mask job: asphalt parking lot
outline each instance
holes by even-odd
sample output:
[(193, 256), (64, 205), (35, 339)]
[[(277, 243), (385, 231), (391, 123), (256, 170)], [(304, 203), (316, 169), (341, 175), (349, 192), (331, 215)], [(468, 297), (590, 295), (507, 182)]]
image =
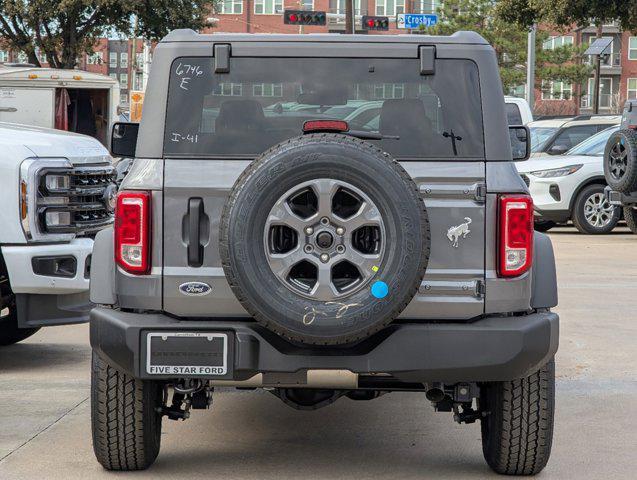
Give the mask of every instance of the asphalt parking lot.
[[(495, 478), (482, 459), (479, 424), (460, 426), (452, 422), (451, 414), (435, 413), (422, 394), (390, 394), (370, 402), (355, 402), (345, 399), (315, 412), (296, 412), (268, 393), (217, 391), (212, 412), (195, 411), (189, 422), (164, 422), (162, 450), (156, 463), (149, 471), (130, 475), (135, 478), (285, 478), (475, 478)], [(556, 252), (560, 288), (561, 344), (557, 357), (557, 410), (553, 455), (541, 478), (628, 479), (636, 478), (637, 358), (637, 237), (623, 228), (608, 236), (584, 236), (567, 227), (551, 233)], [(91, 448), (89, 387), (90, 357), (87, 325), (45, 329), (21, 344), (0, 349), (0, 479), (75, 479), (123, 477), (105, 472), (95, 460)]]

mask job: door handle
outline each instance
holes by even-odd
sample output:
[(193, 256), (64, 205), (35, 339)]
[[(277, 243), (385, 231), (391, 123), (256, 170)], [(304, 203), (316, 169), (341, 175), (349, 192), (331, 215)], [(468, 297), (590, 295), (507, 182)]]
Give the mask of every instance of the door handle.
[(192, 267), (201, 267), (203, 263), (203, 246), (200, 241), (201, 235), (201, 222), (203, 215), (203, 200), (200, 198), (190, 198), (188, 204), (188, 240), (187, 253), (188, 265)]

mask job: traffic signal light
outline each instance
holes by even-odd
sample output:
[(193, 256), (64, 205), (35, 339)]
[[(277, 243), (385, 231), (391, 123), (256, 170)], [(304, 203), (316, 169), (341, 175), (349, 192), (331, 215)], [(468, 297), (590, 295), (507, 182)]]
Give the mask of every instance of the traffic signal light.
[(363, 30), (389, 30), (389, 18), (384, 16), (362, 16), (362, 26)]
[(284, 24), (297, 25), (326, 25), (326, 13), (322, 11), (291, 10), (284, 10)]

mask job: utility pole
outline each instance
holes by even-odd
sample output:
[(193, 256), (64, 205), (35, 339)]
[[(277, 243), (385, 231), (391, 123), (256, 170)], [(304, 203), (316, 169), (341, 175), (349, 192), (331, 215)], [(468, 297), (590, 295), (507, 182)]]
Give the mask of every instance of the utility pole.
[(355, 28), (354, 1), (356, 0), (345, 0), (345, 34), (355, 34)]
[(535, 64), (535, 59), (536, 53), (535, 49), (536, 37), (536, 30), (537, 26), (535, 23), (528, 32), (527, 61), (526, 99), (532, 113), (534, 108)]
[[(599, 114), (600, 92), (600, 85), (601, 81), (600, 77), (601, 67), (601, 53), (594, 56), (595, 60), (594, 88), (593, 95), (593, 110), (594, 114)], [(598, 21), (596, 25), (597, 29), (597, 33), (596, 38), (598, 39), (602, 38), (603, 29), (601, 21)]]

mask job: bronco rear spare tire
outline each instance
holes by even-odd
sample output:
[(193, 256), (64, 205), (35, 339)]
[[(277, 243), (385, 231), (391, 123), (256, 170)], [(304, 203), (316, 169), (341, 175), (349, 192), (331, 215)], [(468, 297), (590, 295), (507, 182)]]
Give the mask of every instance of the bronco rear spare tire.
[(385, 327), (400, 314), (417, 292), (424, 275), (429, 255), (430, 242), (427, 212), (416, 185), (400, 165), (387, 154), (367, 142), (342, 135), (322, 133), (292, 139), (270, 149), (254, 161), (237, 180), (225, 206), (220, 225), (220, 253), (226, 277), (236, 296), (249, 313), (263, 326), (292, 341), (308, 344), (325, 345), (352, 343), (365, 338)]

